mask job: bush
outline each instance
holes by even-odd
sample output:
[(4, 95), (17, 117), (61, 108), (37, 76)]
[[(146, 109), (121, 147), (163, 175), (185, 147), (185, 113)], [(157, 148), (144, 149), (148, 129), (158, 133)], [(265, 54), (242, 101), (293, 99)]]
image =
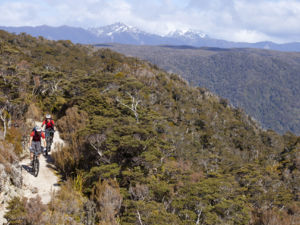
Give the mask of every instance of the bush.
[(43, 218), (43, 214), (46, 210), (46, 206), (42, 204), (41, 199), (38, 195), (36, 198), (29, 198), (31, 199), (15, 197), (8, 204), (7, 210), (8, 210), (4, 217), (8, 222), (8, 224), (23, 225), (28, 225), (30, 224), (34, 225), (38, 225), (42, 223)]
[(72, 181), (68, 181), (63, 185), (61, 186), (61, 190), (51, 199), (48, 210), (44, 213), (43, 220), (43, 224), (70, 224), (74, 225), (89, 224), (95, 224), (95, 204), (87, 199), (79, 192), (75, 190), (74, 185), (75, 185)]
[(104, 180), (103, 182), (99, 182), (96, 184), (92, 198), (93, 198), (97, 205), (98, 212), (98, 216), (101, 224), (113, 224), (111, 225), (117, 224), (116, 217), (118, 214), (122, 204), (122, 195), (121, 197), (119, 186), (117, 182), (113, 180)]

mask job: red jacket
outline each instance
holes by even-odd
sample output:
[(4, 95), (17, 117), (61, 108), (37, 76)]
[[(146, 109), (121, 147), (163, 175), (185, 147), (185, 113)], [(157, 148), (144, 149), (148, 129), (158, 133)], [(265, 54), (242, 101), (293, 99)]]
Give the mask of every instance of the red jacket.
[(46, 129), (50, 128), (54, 129), (54, 121), (52, 120), (50, 120), (46, 123), (46, 120), (44, 120), (42, 124), (42, 126), (46, 124), (46, 125)]

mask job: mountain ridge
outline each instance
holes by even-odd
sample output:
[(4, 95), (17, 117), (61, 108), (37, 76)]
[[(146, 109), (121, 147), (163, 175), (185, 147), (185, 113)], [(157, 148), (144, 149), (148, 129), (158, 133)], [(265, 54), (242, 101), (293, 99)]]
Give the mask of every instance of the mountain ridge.
[(141, 30), (135, 27), (129, 26), (119, 22), (114, 24), (95, 28), (88, 28), (86, 29), (77, 27), (65, 26), (53, 27), (45, 25), (33, 27), (7, 27), (1, 26), (0, 28), (9, 32), (14, 32), (18, 34), (24, 32), (25, 32), (36, 37), (41, 36), (54, 40), (70, 40), (75, 43), (88, 44), (97, 44), (113, 42), (114, 43), (126, 44), (147, 45), (190, 45), (198, 47), (209, 47), (232, 48), (254, 48), (269, 49), (283, 51), (300, 51), (300, 43), (298, 42), (281, 44), (277, 44), (269, 41), (253, 43), (234, 42), (216, 39), (210, 37), (204, 33), (196, 30), (188, 30), (174, 31), (173, 34), (165, 35), (152, 34)]

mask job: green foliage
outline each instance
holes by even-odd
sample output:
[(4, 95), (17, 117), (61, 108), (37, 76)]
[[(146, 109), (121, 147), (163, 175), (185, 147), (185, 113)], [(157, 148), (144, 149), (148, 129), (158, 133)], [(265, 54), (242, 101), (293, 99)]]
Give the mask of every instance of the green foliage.
[[(192, 84), (197, 86), (204, 87), (223, 97), (219, 102), (224, 106), (229, 105), (223, 98), (227, 98), (233, 105), (241, 107), (250, 115), (262, 123), (263, 127), (270, 128), (282, 133), (290, 131), (300, 134), (300, 120), (298, 97), (300, 93), (298, 88), (299, 80), (298, 72), (299, 68), (299, 53), (292, 53), (254, 49), (196, 49), (171, 47), (161, 46), (141, 46), (137, 47), (132, 45), (110, 45), (109, 48), (120, 53), (137, 57), (147, 60), (168, 71), (172, 71), (180, 75)], [(170, 75), (172, 79), (176, 80), (174, 75)]]
[[(31, 106), (33, 102), (45, 112), (51, 112), (57, 120), (57, 126), (67, 143), (65, 148), (51, 153), (57, 167), (65, 179), (72, 180), (52, 201), (46, 215), (46, 221), (56, 224), (81, 224), (91, 213), (94, 221), (105, 224), (189, 224), (248, 224), (252, 221), (259, 221), (268, 216), (280, 215), (278, 209), (288, 214), (288, 206), (295, 205), (299, 202), (296, 191), (299, 183), (299, 138), (290, 133), (281, 136), (272, 131), (264, 131), (241, 110), (232, 108), (223, 100), (204, 89), (191, 87), (178, 76), (169, 74), (146, 62), (124, 56), (107, 49), (96, 50), (90, 47), (75, 45), (67, 41), (54, 42), (43, 39), (35, 39), (26, 35), (15, 36), (0, 31), (4, 46), (19, 50), (1, 54), (1, 67), (4, 79), (0, 79), (0, 103), (12, 102), (11, 112), (13, 122), (24, 119), (18, 112), (34, 114), (37, 118), (40, 113)], [(11, 128), (7, 139), (17, 147), (18, 137), (14, 141)], [(267, 215), (261, 214), (261, 210), (269, 210)]]
[[(113, 179), (117, 177), (119, 175), (120, 171), (120, 167), (116, 164), (115, 163), (113, 164), (97, 166), (96, 166), (92, 168), (84, 175), (85, 179), (85, 187), (91, 187), (91, 186), (96, 184), (99, 180), (109, 179)], [(91, 193), (91, 189), (89, 188), (88, 188), (83, 192), (87, 193)]]
[[(218, 173), (216, 178), (208, 178), (200, 182), (186, 185), (181, 189), (179, 194), (174, 199), (172, 206), (179, 214), (182, 220), (187, 220), (188, 223), (192, 223), (191, 217), (195, 222), (197, 216), (203, 224), (216, 224), (220, 223), (233, 224), (248, 224), (250, 218), (249, 214), (250, 210), (246, 202), (246, 198), (239, 192), (238, 186), (232, 177), (226, 177)], [(186, 216), (188, 215), (194, 215), (192, 216)]]
[(26, 213), (25, 207), (24, 200), (22, 202), (22, 199), (15, 197), (9, 203), (7, 208), (8, 212), (8, 213), (5, 214), (4, 218), (11, 224), (23, 224), (25, 223), (24, 219), (26, 215), (27, 211)]
[(179, 225), (184, 224), (173, 214), (166, 211), (163, 205), (154, 201), (147, 202), (145, 201), (131, 201), (129, 200), (124, 203), (127, 209), (126, 214), (121, 219), (121, 224), (127, 225), (132, 224), (149, 224), (154, 225), (173, 224), (177, 224)]

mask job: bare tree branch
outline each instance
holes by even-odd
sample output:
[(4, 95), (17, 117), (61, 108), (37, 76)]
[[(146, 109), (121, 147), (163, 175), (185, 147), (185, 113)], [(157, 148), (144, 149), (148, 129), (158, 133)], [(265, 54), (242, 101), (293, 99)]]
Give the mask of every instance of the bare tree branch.
[(60, 80), (56, 81), (58, 82), (52, 81), (51, 86), (52, 93), (55, 93), (58, 89), (58, 84), (62, 81)]
[(143, 224), (140, 213), (139, 214), (139, 210), (137, 210), (137, 215), (140, 225), (144, 225)]
[(0, 118), (3, 123), (4, 130), (3, 133), (3, 137), (1, 138), (5, 139), (7, 133), (7, 129), (10, 129), (11, 127), (11, 117), (9, 113), (9, 111), (11, 107), (11, 105), (9, 101), (7, 101), (4, 106), (0, 109)]
[(106, 135), (104, 134), (93, 134), (88, 137), (88, 141), (91, 146), (95, 149), (99, 156), (101, 161), (105, 162), (106, 163), (110, 163), (110, 161), (103, 153), (102, 148), (102, 144), (106, 139)]
[(202, 207), (201, 210), (197, 210), (198, 214), (197, 213), (197, 218), (196, 225), (199, 225), (200, 223), (200, 219), (202, 212)]
[(32, 95), (35, 95), (40, 87), (41, 83), (40, 84), (40, 80), (38, 76), (33, 76), (34, 86), (33, 90), (32, 91)]
[(116, 97), (116, 101), (118, 102), (125, 107), (129, 109), (134, 113), (137, 123), (139, 123), (139, 116), (137, 110), (138, 104), (142, 101), (135, 98), (137, 97), (135, 97), (129, 93), (127, 91), (126, 94), (130, 96), (131, 100), (131, 107), (125, 104), (120, 100), (119, 101), (118, 97)]
[(4, 110), (5, 110), (5, 107), (2, 107), (4, 108), (0, 109), (0, 119), (2, 120), (4, 128), (3, 139), (5, 139), (7, 130), (6, 121), (6, 114)]

